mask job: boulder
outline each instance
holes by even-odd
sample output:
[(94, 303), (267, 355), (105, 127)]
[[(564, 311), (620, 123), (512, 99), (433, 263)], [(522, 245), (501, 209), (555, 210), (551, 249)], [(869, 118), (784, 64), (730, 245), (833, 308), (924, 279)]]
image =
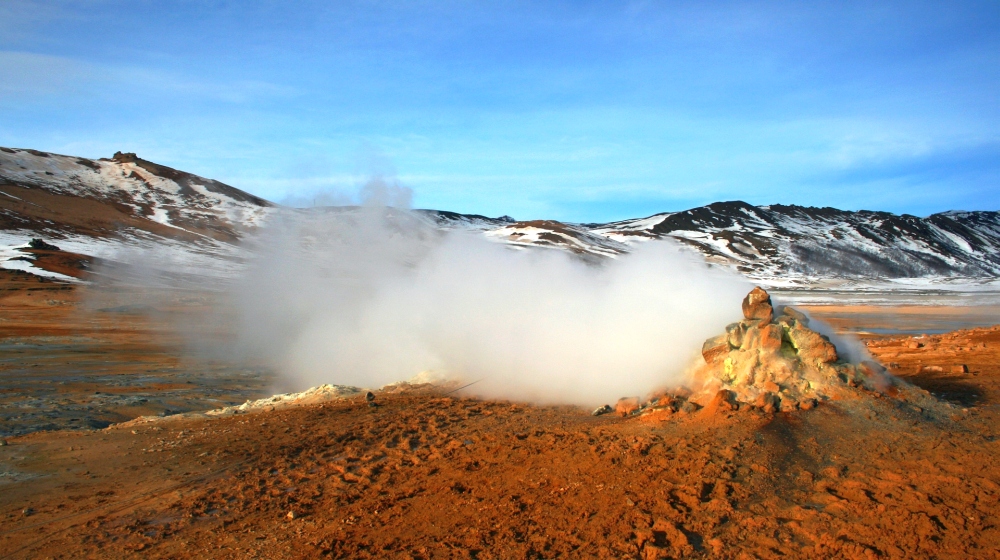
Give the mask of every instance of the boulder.
[(37, 238), (30, 239), (29, 245), (32, 249), (41, 250), (56, 251), (61, 250), (56, 246), (48, 243), (41, 239)]
[(720, 412), (734, 411), (738, 409), (738, 405), (735, 392), (729, 390), (723, 389), (717, 392), (713, 398), (705, 407), (701, 413), (710, 415)]
[(694, 412), (698, 410), (698, 405), (691, 401), (684, 401), (679, 408), (678, 412), (689, 414)]
[(592, 412), (592, 416), (599, 416), (605, 414), (611, 413), (614, 409), (609, 405), (606, 404), (599, 407)]
[(759, 287), (755, 287), (744, 299), (742, 303), (742, 309), (745, 318), (749, 320), (758, 320), (762, 323), (770, 323), (773, 318), (773, 309), (769, 294), (764, 290)]
[(838, 358), (836, 349), (827, 337), (802, 326), (797, 325), (787, 331), (788, 338), (801, 360), (810, 364), (823, 364), (835, 362)]
[(783, 330), (781, 326), (773, 323), (761, 324), (747, 326), (740, 349), (750, 351), (759, 351), (761, 350), (771, 352), (779, 350), (781, 348), (783, 336)]
[(122, 163), (135, 163), (139, 160), (136, 153), (126, 152), (117, 151), (112, 157), (113, 160)]
[(729, 345), (733, 348), (739, 348), (742, 346), (747, 328), (747, 325), (741, 322), (728, 325), (726, 329), (727, 331)]
[(707, 340), (703, 343), (702, 355), (706, 362), (710, 364), (717, 362), (726, 356), (731, 349), (728, 339), (728, 334), (723, 334)]
[(777, 351), (781, 349), (783, 330), (779, 325), (771, 323), (758, 327), (760, 333), (759, 340), (759, 349), (769, 351)]
[(618, 400), (615, 407), (615, 412), (619, 415), (623, 417), (627, 416), (639, 410), (640, 406), (640, 399), (637, 397), (626, 397)]
[(791, 307), (787, 306), (782, 309), (782, 315), (786, 316), (792, 319), (799, 324), (805, 326), (809, 326), (809, 318), (803, 312)]

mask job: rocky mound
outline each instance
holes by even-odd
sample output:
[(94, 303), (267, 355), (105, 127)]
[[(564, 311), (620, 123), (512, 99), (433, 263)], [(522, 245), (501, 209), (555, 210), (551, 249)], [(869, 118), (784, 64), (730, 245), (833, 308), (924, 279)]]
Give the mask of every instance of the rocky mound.
[(726, 326), (726, 332), (706, 341), (701, 349), (705, 364), (695, 372), (693, 384), (695, 394), (689, 399), (704, 406), (720, 395), (736, 403), (746, 403), (769, 411), (780, 410), (809, 409), (824, 400), (839, 397), (846, 388), (862, 387), (872, 390), (886, 390), (892, 383), (884, 368), (875, 362), (863, 361), (859, 364), (849, 363), (839, 355), (836, 347), (828, 337), (810, 328), (810, 319), (790, 306), (776, 311), (767, 292), (757, 286), (742, 302), (744, 320)]
[(735, 410), (748, 406), (769, 413), (811, 409), (826, 400), (852, 398), (864, 392), (879, 398), (884, 393), (913, 401), (925, 401), (930, 398), (927, 392), (907, 385), (888, 374), (887, 370), (876, 362), (867, 360), (854, 364), (843, 357), (831, 339), (810, 327), (810, 318), (791, 307), (775, 308), (767, 292), (757, 286), (742, 302), (744, 320), (726, 326), (726, 332), (704, 342), (702, 350), (703, 363), (694, 368), (689, 385), (655, 394), (643, 404), (638, 398), (622, 398), (614, 408), (607, 404), (593, 412), (598, 415), (614, 412), (622, 416), (640, 415), (649, 420), (667, 419), (677, 413), (686, 414), (704, 408), (708, 411)]

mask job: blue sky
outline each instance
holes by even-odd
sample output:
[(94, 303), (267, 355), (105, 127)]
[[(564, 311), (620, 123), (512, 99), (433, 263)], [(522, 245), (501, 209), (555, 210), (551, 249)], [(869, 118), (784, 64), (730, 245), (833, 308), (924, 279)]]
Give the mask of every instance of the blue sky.
[(522, 218), (604, 221), (681, 209), (721, 200), (877, 209), (921, 215), (951, 209), (1000, 209), (1000, 2), (401, 2), (47, 1), (0, 1), (0, 144), (100, 158), (119, 150), (225, 182), (276, 201), (336, 200), (375, 173), (391, 176), (414, 190), (414, 206)]

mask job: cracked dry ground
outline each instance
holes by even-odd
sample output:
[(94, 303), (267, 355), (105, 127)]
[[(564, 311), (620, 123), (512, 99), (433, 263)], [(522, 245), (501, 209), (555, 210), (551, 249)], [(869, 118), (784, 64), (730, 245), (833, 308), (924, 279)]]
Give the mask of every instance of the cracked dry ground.
[[(712, 414), (697, 413), (656, 423), (635, 418), (595, 417), (576, 407), (544, 407), (443, 396), (427, 390), (379, 394), (377, 409), (354, 400), (212, 419), (180, 419), (93, 432), (40, 433), (12, 439), (0, 452), (5, 468), (16, 470), (23, 478), (0, 486), (0, 556), (16, 558), (146, 557), (167, 558), (539, 558), (562, 557), (633, 558), (860, 558), (992, 558), (1000, 546), (1000, 445), (997, 441), (1000, 330), (978, 329), (920, 347), (901, 337), (871, 341), (874, 353), (891, 355), (892, 364), (911, 381), (940, 390), (943, 377), (956, 405), (926, 411), (886, 396), (828, 402), (813, 410), (768, 416), (750, 409)], [(970, 372), (922, 377), (916, 371), (933, 361), (954, 363), (956, 347)]]

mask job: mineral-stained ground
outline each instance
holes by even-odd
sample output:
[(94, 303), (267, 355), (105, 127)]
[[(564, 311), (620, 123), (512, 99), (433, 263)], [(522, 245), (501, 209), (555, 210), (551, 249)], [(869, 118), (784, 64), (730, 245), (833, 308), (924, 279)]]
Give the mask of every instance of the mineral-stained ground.
[[(1000, 328), (982, 328), (928, 336), (880, 336), (865, 339), (874, 356), (905, 380), (930, 392), (940, 402), (931, 408), (875, 391), (822, 402), (811, 410), (768, 414), (750, 405), (731, 410), (712, 408), (654, 416), (593, 416), (582, 408), (478, 400), (422, 385), (377, 393), (374, 408), (361, 397), (212, 418), (173, 417), (153, 422), (128, 422), (103, 429), (59, 425), (59, 430), (8, 436), (0, 450), (0, 558), (316, 558), (684, 558), (998, 558), (1000, 546)], [(0, 331), (7, 341), (84, 335), (103, 342), (104, 356), (118, 368), (141, 360), (143, 370), (185, 369), (172, 353), (149, 346), (149, 325), (109, 318), (106, 330), (83, 321), (71, 332), (57, 330), (60, 304), (29, 303), (24, 291), (7, 294)], [(163, 371), (164, 388), (180, 402), (186, 391), (200, 399), (216, 388), (192, 373), (189, 384)], [(124, 376), (118, 390), (83, 372), (74, 399), (93, 390), (128, 393)], [(32, 297), (74, 303), (72, 296), (38, 289)], [(71, 355), (44, 368), (75, 367)], [(5, 371), (25, 365), (6, 354)], [(32, 332), (31, 317), (51, 317)], [(128, 359), (123, 353), (130, 348), (145, 357)], [(142, 391), (156, 395), (150, 381)]]

